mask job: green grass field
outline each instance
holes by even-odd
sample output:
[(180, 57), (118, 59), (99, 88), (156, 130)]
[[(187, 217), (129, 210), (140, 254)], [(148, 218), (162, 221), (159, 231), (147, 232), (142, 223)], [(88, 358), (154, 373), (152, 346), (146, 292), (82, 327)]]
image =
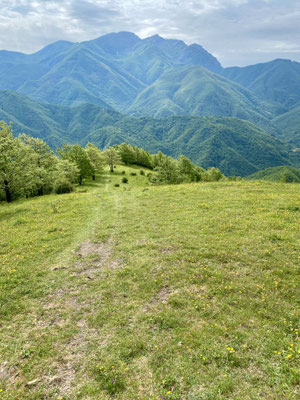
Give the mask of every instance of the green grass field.
[[(0, 241), (1, 292), (0, 351), (0, 399), (13, 400), (59, 399), (190, 400), (255, 400), (290, 400), (299, 398), (299, 374), (300, 346), (299, 337), (300, 187), (296, 184), (249, 181), (205, 183), (173, 186), (153, 186), (136, 169), (118, 166), (115, 174), (107, 174), (94, 182), (89, 182), (72, 194), (47, 196), (0, 205), (1, 236)], [(127, 184), (122, 183), (122, 170), (126, 170)]]

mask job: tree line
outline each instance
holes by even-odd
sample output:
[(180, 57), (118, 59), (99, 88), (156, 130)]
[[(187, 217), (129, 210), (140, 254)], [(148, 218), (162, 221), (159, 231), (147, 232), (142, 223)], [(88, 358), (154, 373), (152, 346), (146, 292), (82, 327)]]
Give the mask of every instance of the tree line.
[(212, 181), (222, 179), (224, 175), (216, 168), (204, 169), (194, 164), (186, 157), (181, 155), (177, 160), (162, 153), (152, 154), (141, 148), (123, 143), (102, 151), (90, 142), (84, 148), (77, 144), (65, 144), (54, 152), (42, 139), (31, 137), (25, 134), (14, 137), (12, 125), (0, 120), (0, 199), (9, 202), (21, 197), (28, 197), (39, 196), (53, 192), (57, 194), (71, 192), (74, 188), (75, 183), (81, 185), (86, 178), (95, 179), (96, 174), (103, 173), (105, 164), (109, 166), (110, 173), (114, 173), (115, 164), (136, 165), (148, 168), (154, 172), (147, 174), (152, 183), (164, 183), (175, 184), (186, 182)]

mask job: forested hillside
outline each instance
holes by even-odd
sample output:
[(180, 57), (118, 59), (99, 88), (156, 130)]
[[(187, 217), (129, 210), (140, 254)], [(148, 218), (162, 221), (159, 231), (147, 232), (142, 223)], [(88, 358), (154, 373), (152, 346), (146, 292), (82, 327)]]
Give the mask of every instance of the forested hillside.
[(144, 148), (150, 152), (155, 153), (159, 150), (174, 157), (179, 157), (181, 153), (188, 157), (195, 163), (204, 168), (215, 167), (220, 168), (224, 174), (244, 176), (254, 172), (268, 167), (288, 164), (296, 166), (300, 164), (300, 154), (292, 152), (292, 147), (276, 138), (271, 136), (261, 129), (250, 123), (236, 118), (216, 117), (195, 117), (183, 116), (155, 119), (147, 117), (133, 118), (95, 105), (85, 104), (75, 107), (52, 105), (37, 102), (17, 93), (3, 90), (0, 94), (0, 119), (7, 121), (13, 121), (16, 133), (25, 132), (35, 137), (39, 137), (46, 141), (53, 149), (66, 143), (78, 143), (84, 146), (89, 142), (96, 144), (101, 149), (124, 142)]

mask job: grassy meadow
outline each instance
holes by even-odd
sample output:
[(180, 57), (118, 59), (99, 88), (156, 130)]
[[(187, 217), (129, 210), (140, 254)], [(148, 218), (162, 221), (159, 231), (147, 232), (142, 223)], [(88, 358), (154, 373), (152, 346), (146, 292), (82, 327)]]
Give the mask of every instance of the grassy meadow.
[[(0, 313), (0, 399), (36, 400), (40, 399), (143, 400), (255, 400), (295, 400), (299, 398), (300, 355), (299, 326), (300, 188), (298, 184), (251, 181), (230, 181), (169, 186), (152, 186), (138, 168), (118, 166), (114, 174), (107, 173), (94, 182), (90, 181), (70, 194), (46, 196), (0, 205), (1, 234), (0, 239)], [(129, 183), (120, 183), (125, 175)]]

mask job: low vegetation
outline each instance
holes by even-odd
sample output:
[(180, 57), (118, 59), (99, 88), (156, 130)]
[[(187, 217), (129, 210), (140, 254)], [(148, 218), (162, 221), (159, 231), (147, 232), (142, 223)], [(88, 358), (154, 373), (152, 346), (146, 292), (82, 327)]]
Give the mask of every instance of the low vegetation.
[[(293, 183), (248, 181), (197, 182), (178, 185), (153, 185), (147, 175), (159, 176), (160, 172), (141, 167), (117, 164), (112, 174), (107, 166), (102, 174), (87, 179), (71, 193), (30, 198), (0, 205), (1, 234), (0, 241), (0, 294), (1, 316), (0, 349), (0, 395), (3, 400), (14, 399), (35, 400), (42, 399), (203, 400), (250, 400), (260, 398), (274, 400), (296, 400), (299, 396), (299, 360), (300, 356), (298, 299), (299, 281), (299, 186)], [(126, 176), (128, 183), (121, 183)]]

